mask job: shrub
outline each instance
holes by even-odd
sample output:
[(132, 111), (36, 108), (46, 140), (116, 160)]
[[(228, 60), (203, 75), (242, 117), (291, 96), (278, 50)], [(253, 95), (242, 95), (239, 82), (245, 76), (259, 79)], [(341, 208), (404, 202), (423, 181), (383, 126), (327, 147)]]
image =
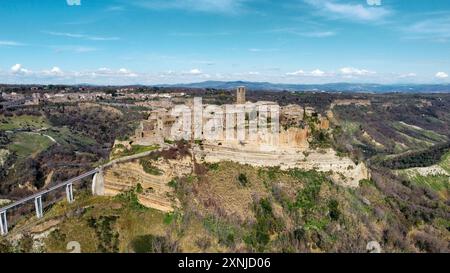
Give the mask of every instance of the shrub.
[(163, 173), (161, 170), (153, 166), (150, 160), (144, 159), (140, 159), (140, 161), (139, 161), (145, 172), (152, 175), (162, 175)]
[(208, 164), (208, 169), (211, 170), (218, 170), (219, 168), (219, 163), (210, 163), (212, 164)]
[(124, 192), (116, 196), (115, 199), (120, 201), (125, 202), (128, 207), (134, 210), (141, 211), (143, 211), (147, 209), (146, 207), (139, 203), (138, 198), (135, 192), (136, 191), (131, 190), (130, 191)]
[(175, 188), (177, 187), (178, 183), (176, 179), (171, 179), (173, 180), (169, 181), (167, 185), (170, 187)]
[(166, 213), (163, 220), (164, 224), (170, 225), (175, 219), (179, 217), (179, 214), (172, 212), (168, 213)]
[(274, 216), (271, 203), (267, 198), (261, 200), (253, 206), (256, 214), (256, 223), (253, 227), (253, 229), (250, 233), (245, 239), (246, 243), (254, 247), (259, 251), (263, 251), (265, 247), (270, 241), (270, 235), (283, 228), (282, 222)]
[(89, 226), (94, 229), (99, 240), (98, 249), (102, 252), (118, 252), (119, 248), (119, 234), (114, 231), (113, 227), (118, 217), (116, 216), (101, 216), (98, 218), (90, 218), (88, 221)]
[(208, 238), (198, 238), (195, 242), (195, 243), (200, 249), (204, 251), (210, 247), (211, 245), (211, 240)]
[(32, 252), (33, 248), (33, 239), (31, 235), (29, 234), (24, 234), (24, 235), (20, 240), (18, 245), (19, 247), (19, 251), (22, 253), (28, 253)]
[(204, 219), (204, 225), (207, 230), (213, 234), (217, 236), (219, 243), (229, 247), (233, 247), (235, 243), (236, 238), (235, 234), (237, 234), (237, 232), (234, 227), (222, 221), (221, 221), (217, 218), (212, 217), (208, 217)]
[(246, 186), (248, 185), (248, 180), (245, 174), (241, 173), (240, 173), (238, 177), (238, 180), (241, 185), (245, 187)]
[(139, 182), (136, 187), (136, 193), (140, 194), (141, 193), (143, 192), (143, 188), (141, 184)]
[(2, 240), (4, 239), (0, 240), (0, 253), (8, 253), (12, 252), (12, 245), (6, 240)]
[(138, 236), (133, 239), (131, 243), (131, 246), (134, 252), (139, 253), (167, 253), (176, 252), (178, 248), (177, 243), (171, 241), (165, 237), (148, 234), (146, 235)]
[(335, 221), (339, 219), (341, 213), (338, 207), (338, 201), (334, 199), (333, 199), (328, 202), (329, 215), (332, 220)]

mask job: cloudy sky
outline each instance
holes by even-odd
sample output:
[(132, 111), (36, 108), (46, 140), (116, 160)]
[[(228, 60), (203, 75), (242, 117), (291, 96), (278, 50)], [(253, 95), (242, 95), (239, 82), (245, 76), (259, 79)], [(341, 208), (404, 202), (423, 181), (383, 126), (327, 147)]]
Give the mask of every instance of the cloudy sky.
[(450, 83), (450, 1), (444, 0), (197, 0), (24, 0), (18, 1), (0, 0), (0, 83), (41, 83), (148, 84), (194, 82), (209, 80), (241, 80), (291, 83), (365, 82), (378, 83)]

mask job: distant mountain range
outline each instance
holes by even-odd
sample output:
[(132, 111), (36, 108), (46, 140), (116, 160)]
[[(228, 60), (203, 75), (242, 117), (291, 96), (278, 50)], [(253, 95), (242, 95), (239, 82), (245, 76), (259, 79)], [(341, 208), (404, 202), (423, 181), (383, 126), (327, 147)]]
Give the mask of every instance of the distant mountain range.
[(394, 92), (421, 93), (446, 93), (450, 92), (450, 84), (369, 84), (347, 83), (310, 84), (281, 84), (265, 82), (229, 81), (204, 81), (204, 82), (184, 84), (157, 85), (161, 87), (172, 87), (195, 88), (233, 89), (239, 86), (245, 86), (250, 90), (277, 91), (291, 91), (340, 92), (359, 92), (382, 93)]

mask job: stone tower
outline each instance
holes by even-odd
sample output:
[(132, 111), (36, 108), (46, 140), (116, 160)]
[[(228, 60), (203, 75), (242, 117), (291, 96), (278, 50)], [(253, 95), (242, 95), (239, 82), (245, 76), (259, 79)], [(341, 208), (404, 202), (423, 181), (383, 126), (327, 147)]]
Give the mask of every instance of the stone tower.
[(238, 87), (237, 86), (236, 95), (236, 104), (245, 104), (246, 100), (245, 96), (246, 94), (246, 88), (242, 86)]

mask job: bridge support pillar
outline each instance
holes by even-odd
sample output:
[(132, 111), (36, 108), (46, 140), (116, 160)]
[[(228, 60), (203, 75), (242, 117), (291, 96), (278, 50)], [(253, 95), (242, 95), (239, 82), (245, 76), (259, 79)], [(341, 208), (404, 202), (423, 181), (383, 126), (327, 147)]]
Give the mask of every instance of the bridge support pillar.
[(92, 191), (93, 195), (102, 196), (105, 194), (104, 182), (104, 178), (103, 169), (100, 169), (99, 172), (96, 173), (93, 178), (92, 185)]
[(6, 210), (0, 212), (0, 235), (6, 235), (8, 232), (8, 226), (6, 214)]
[(42, 196), (39, 196), (35, 198), (36, 217), (38, 218), (42, 218), (43, 216), (43, 211), (42, 200)]
[(71, 183), (72, 184), (67, 184), (66, 187), (66, 194), (68, 203), (72, 203), (74, 201), (73, 192), (73, 184)]

